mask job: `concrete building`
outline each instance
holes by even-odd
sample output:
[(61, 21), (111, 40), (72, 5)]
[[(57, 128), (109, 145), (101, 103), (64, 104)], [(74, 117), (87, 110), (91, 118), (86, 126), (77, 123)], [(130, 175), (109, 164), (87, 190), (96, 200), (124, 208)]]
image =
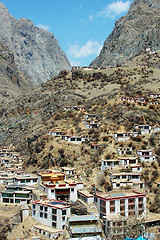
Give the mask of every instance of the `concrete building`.
[(133, 182), (134, 183), (139, 183), (140, 181), (141, 173), (137, 172), (139, 173), (135, 172), (112, 172), (110, 176), (112, 181), (116, 179), (119, 180), (129, 180), (127, 181), (132, 180)]
[(68, 176), (74, 176), (76, 173), (76, 168), (70, 167), (62, 167), (61, 169), (64, 174)]
[(1, 194), (1, 202), (6, 203), (14, 203), (12, 204), (26, 202), (28, 205), (31, 201), (31, 191), (14, 191), (4, 190), (6, 191), (2, 191)]
[(143, 213), (144, 217), (146, 213), (146, 192), (142, 190), (138, 190), (128, 189), (126, 190), (117, 190), (111, 191), (107, 193), (103, 192), (95, 194), (95, 201), (97, 205), (100, 214), (100, 218), (102, 219), (107, 216), (111, 214), (118, 214), (122, 216), (128, 217), (133, 216), (140, 217)]
[(33, 174), (26, 174), (28, 175), (15, 176), (14, 179), (14, 183), (19, 185), (23, 184), (22, 185), (24, 184), (29, 185), (33, 185), (37, 183), (38, 183), (38, 176), (37, 176)]
[(69, 205), (65, 202), (56, 200), (54, 199), (50, 200), (48, 199), (44, 199), (46, 200), (41, 200), (33, 201), (32, 204), (32, 216), (35, 220), (44, 225), (60, 229), (60, 230), (65, 229), (67, 218), (68, 217), (70, 216), (70, 205)]
[(78, 190), (83, 188), (83, 183), (81, 182), (70, 180), (64, 180), (66, 181), (55, 183), (50, 183), (40, 184), (39, 186), (41, 190), (46, 192), (47, 194), (47, 198), (52, 199), (74, 201), (76, 201), (78, 197), (77, 194), (77, 192)]
[(78, 199), (80, 199), (88, 205), (94, 202), (94, 195), (88, 192), (87, 190), (81, 189), (82, 190), (78, 190)]
[(117, 167), (121, 167), (128, 166), (132, 168), (133, 164), (134, 166), (138, 164), (138, 159), (137, 157), (133, 157), (129, 156), (131, 157), (120, 157), (117, 159), (109, 159), (101, 160), (101, 170), (104, 171), (105, 171), (106, 167), (108, 169), (116, 169)]
[(69, 234), (71, 238), (84, 237), (88, 237), (101, 236), (102, 234), (102, 230), (99, 225), (98, 222), (98, 217), (96, 217), (93, 215), (79, 215), (81, 216), (76, 215), (68, 218), (67, 225), (68, 225), (67, 227)]

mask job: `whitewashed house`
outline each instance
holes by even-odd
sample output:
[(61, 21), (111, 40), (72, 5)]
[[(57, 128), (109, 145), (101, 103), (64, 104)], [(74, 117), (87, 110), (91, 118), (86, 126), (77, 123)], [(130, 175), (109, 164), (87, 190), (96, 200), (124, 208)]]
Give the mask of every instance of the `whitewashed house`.
[(132, 147), (120, 147), (116, 148), (117, 151), (119, 156), (124, 155), (122, 156), (128, 155), (132, 155)]
[(98, 209), (100, 213), (100, 218), (103, 219), (107, 216), (114, 214), (119, 214), (128, 218), (129, 217), (133, 216), (138, 217), (142, 215), (142, 213), (144, 217), (146, 213), (146, 192), (143, 190), (140, 191), (131, 189), (126, 189), (128, 190), (114, 190), (107, 193), (103, 192), (95, 194), (95, 201)]
[(87, 141), (87, 138), (84, 136), (80, 136), (66, 135), (62, 135), (62, 140), (63, 140), (73, 143), (77, 144)]
[(65, 229), (67, 218), (69, 215), (70, 217), (70, 204), (69, 206), (66, 202), (60, 201), (54, 199), (48, 200), (50, 199), (46, 199), (42, 200), (32, 201), (32, 216), (35, 220), (44, 225), (51, 226), (49, 227), (54, 227), (60, 229), (60, 230)]
[(113, 134), (113, 138), (117, 141), (126, 141), (130, 139), (132, 137), (137, 137), (138, 135), (138, 133), (136, 132), (117, 132)]
[(137, 156), (141, 161), (150, 162), (155, 161), (155, 156), (152, 152), (151, 150), (138, 150), (137, 152)]
[(137, 131), (140, 130), (142, 136), (143, 135), (150, 134), (151, 132), (151, 127), (152, 129), (151, 125), (136, 125), (134, 126)]

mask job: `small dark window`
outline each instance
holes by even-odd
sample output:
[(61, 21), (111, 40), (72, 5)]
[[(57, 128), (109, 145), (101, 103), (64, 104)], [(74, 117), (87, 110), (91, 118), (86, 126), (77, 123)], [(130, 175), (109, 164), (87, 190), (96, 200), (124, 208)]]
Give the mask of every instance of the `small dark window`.
[(66, 210), (62, 210), (62, 215), (66, 215)]
[(40, 217), (43, 218), (43, 214), (44, 213), (40, 212)]
[(57, 209), (52, 209), (52, 214), (57, 214)]
[(47, 213), (45, 213), (44, 216), (44, 218), (48, 219), (47, 218)]

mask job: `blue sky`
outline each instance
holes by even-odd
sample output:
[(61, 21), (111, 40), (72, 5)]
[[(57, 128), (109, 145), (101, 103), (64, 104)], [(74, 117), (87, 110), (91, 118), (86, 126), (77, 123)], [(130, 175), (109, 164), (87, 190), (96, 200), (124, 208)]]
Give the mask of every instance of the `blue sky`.
[(35, 25), (44, 28), (53, 33), (63, 51), (66, 53), (72, 65), (86, 66), (90, 64), (95, 58), (99, 53), (102, 47), (105, 40), (109, 35), (113, 29), (116, 20), (125, 15), (128, 11), (129, 7), (133, 0), (44, 0), (0, 0), (8, 9), (11, 14), (17, 19), (24, 18), (30, 19)]

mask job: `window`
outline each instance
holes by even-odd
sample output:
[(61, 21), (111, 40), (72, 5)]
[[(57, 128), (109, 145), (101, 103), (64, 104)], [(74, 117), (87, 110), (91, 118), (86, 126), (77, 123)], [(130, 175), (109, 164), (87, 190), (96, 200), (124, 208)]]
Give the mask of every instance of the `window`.
[(35, 204), (34, 205), (33, 203), (32, 208), (35, 209)]
[(35, 209), (33, 212), (33, 216), (35, 216)]
[(30, 179), (26, 179), (26, 182), (30, 182)]
[(50, 239), (51, 235), (49, 232), (49, 237)]
[(128, 208), (128, 210), (134, 210), (135, 209), (135, 205), (129, 205)]
[(100, 211), (106, 213), (106, 208), (101, 206), (100, 207)]
[(40, 210), (43, 211), (43, 206), (40, 206)]
[(104, 200), (100, 200), (100, 205), (105, 206), (106, 204)]
[(62, 215), (66, 215), (66, 210), (62, 210)]
[(52, 192), (50, 193), (54, 193), (54, 189), (50, 191)]
[(65, 229), (65, 225), (62, 225), (62, 229)]
[(138, 198), (139, 203), (142, 202), (143, 202), (143, 197), (139, 197), (141, 198)]
[(115, 206), (115, 201), (110, 201), (110, 206)]
[(43, 230), (43, 234), (45, 237), (45, 232)]
[(39, 229), (39, 233), (41, 233), (41, 229)]
[(129, 215), (130, 216), (134, 216), (135, 214), (135, 212), (129, 212), (128, 216)]
[(20, 203), (20, 199), (16, 199), (15, 202), (16, 203)]
[(37, 182), (37, 179), (33, 179), (33, 182)]
[(44, 213), (44, 218), (48, 219), (47, 218), (47, 213)]
[(74, 192), (74, 188), (71, 188), (71, 191)]
[(48, 207), (45, 207), (45, 211), (48, 211)]
[(135, 199), (133, 198), (134, 199), (130, 199), (129, 198), (128, 203), (131, 204), (135, 203)]
[(53, 215), (52, 216), (52, 221), (56, 221), (57, 220), (57, 216)]
[(125, 206), (120, 206), (120, 211), (123, 212), (125, 211)]
[(123, 200), (120, 200), (120, 205), (124, 205), (125, 203), (125, 199), (121, 199)]
[(62, 217), (62, 221), (65, 221), (65, 217), (66, 216)]
[(19, 181), (22, 183), (25, 183), (25, 179)]
[(57, 214), (57, 209), (52, 209), (52, 214)]
[(40, 217), (43, 218), (43, 214), (44, 213), (40, 212)]
[(54, 222), (52, 222), (52, 227), (56, 227), (56, 223)]
[(115, 213), (115, 207), (110, 207), (110, 213)]
[(116, 187), (120, 187), (120, 186), (119, 182), (117, 185), (116, 183)]

